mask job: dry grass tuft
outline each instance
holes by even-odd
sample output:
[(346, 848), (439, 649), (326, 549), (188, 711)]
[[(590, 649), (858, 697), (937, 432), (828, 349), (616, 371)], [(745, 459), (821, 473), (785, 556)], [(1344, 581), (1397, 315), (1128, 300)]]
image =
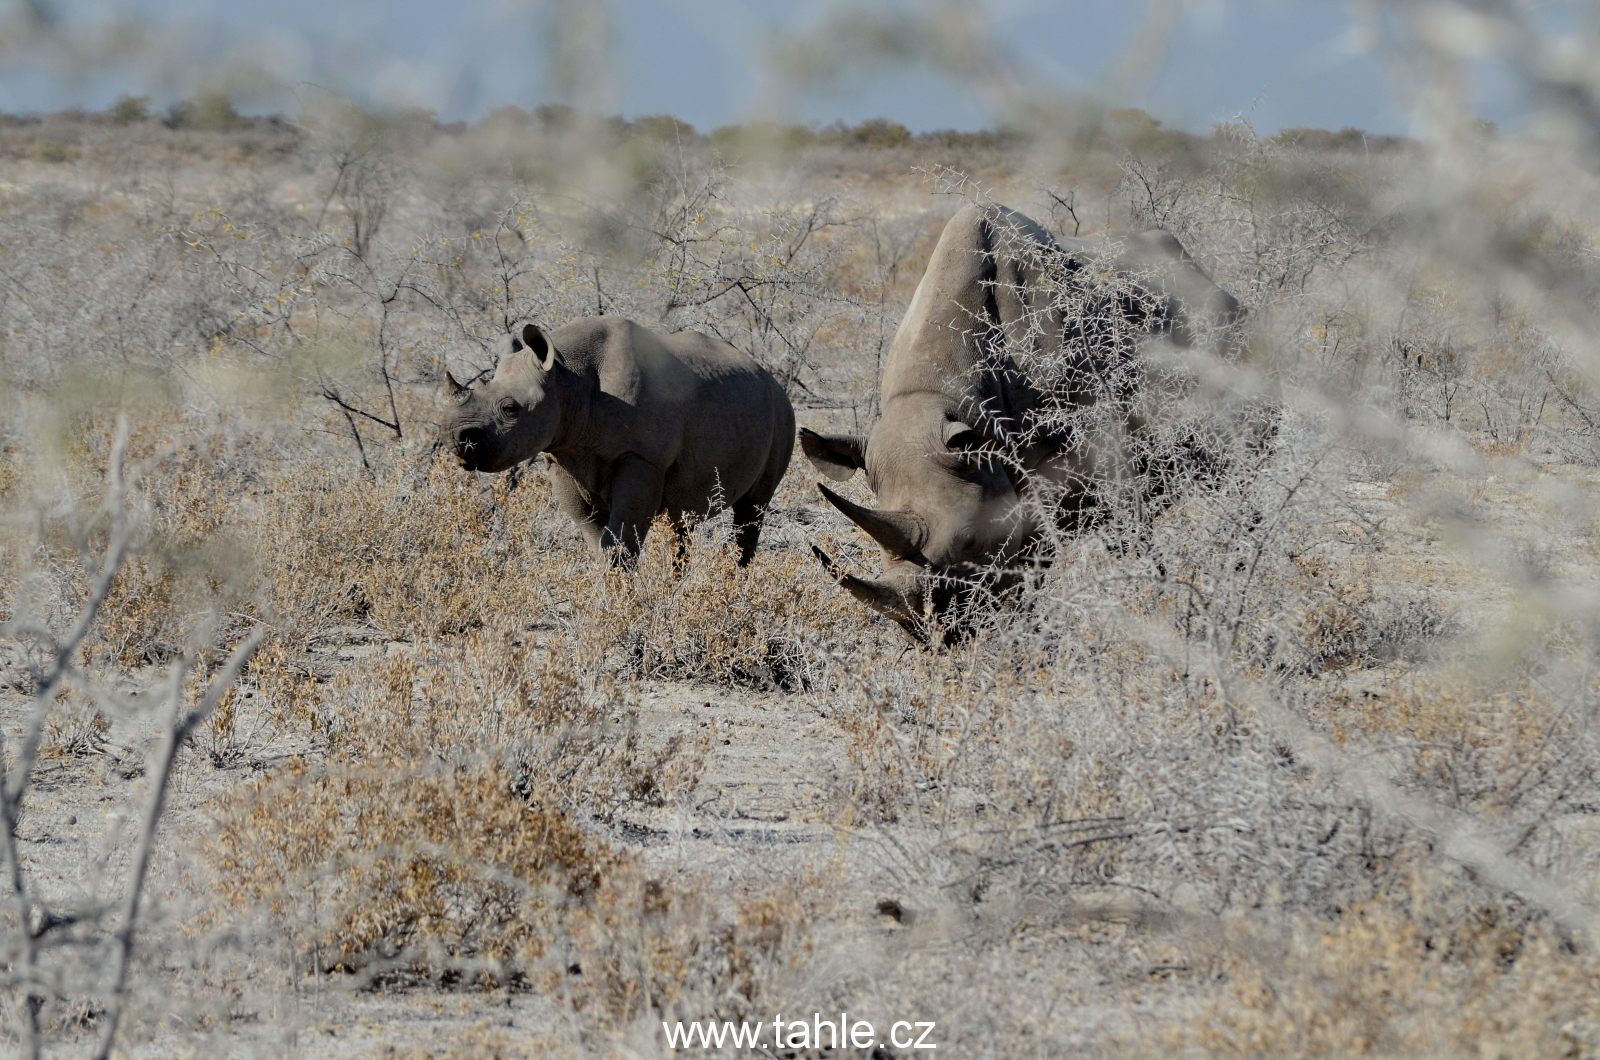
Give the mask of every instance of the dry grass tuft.
[(573, 607), (570, 623), (575, 651), (598, 668), (642, 679), (704, 680), (719, 684), (798, 691), (822, 687), (826, 667), (812, 643), (820, 634), (843, 641), (869, 627), (870, 618), (817, 573), (815, 562), (800, 550), (759, 552), (748, 569), (738, 568), (735, 550), (707, 529), (692, 536), (690, 549), (681, 562), (664, 519), (655, 528), (634, 572), (615, 571), (599, 579), (587, 571), (573, 572), (582, 584), (564, 586)]
[(1592, 986), (1600, 969), (1593, 955), (1578, 954), (1558, 932), (1509, 908), (1411, 900), (1376, 900), (1351, 907), (1332, 923), (1297, 918), (1285, 934), (1242, 928), (1212, 971), (1227, 984), (1185, 1028), (1159, 1039), (1168, 1055), (1231, 1057), (1592, 1057), (1600, 1054), (1600, 1008)]
[(515, 778), (497, 763), (422, 772), (390, 760), (317, 769), (301, 764), (240, 792), (223, 816), (213, 857), (225, 899), (266, 908), (311, 972), (405, 973), (495, 985), (537, 976), (558, 909), (588, 900), (620, 861), (604, 844), (578, 830), (559, 809), (531, 803), (514, 792)]
[(521, 534), (549, 506), (544, 492), (503, 479), (485, 490), (476, 478), (439, 463), (424, 477), (394, 472), (373, 483), (328, 469), (306, 468), (276, 481), (256, 526), (256, 540), (270, 564), (271, 598), (279, 623), (308, 641), (329, 637), (342, 626), (368, 626), (386, 639), (418, 640), (475, 629), (491, 615), (536, 615), (544, 605), (542, 566), (522, 549)]

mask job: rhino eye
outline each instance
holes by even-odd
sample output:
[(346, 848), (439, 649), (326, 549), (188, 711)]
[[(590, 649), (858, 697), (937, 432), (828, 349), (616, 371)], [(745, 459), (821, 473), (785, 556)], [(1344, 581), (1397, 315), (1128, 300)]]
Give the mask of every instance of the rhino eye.
[(505, 398), (499, 403), (498, 408), (501, 415), (508, 418), (514, 417), (516, 413), (517, 407), (515, 400), (510, 398)]
[(960, 477), (964, 477), (970, 474), (976, 468), (976, 463), (971, 454), (958, 451), (937, 454), (933, 456), (933, 461), (948, 473)]

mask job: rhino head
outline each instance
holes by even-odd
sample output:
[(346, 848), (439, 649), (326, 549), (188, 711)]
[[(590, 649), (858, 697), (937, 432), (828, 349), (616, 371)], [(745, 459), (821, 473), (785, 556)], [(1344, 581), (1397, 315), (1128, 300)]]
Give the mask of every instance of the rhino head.
[(441, 443), (454, 454), (460, 465), (467, 470), (495, 473), (505, 471), (545, 450), (553, 440), (561, 422), (561, 403), (557, 377), (557, 351), (540, 328), (528, 323), (519, 335), (507, 336), (504, 356), (490, 381), (476, 388), (465, 387), (445, 372), (445, 390), (451, 405), (441, 424)]
[(823, 497), (873, 539), (883, 551), (884, 575), (875, 579), (843, 573), (821, 549), (813, 549), (829, 573), (859, 601), (898, 623), (912, 638), (925, 643), (936, 630), (947, 644), (961, 637), (970, 606), (982, 597), (1002, 594), (1020, 583), (1020, 569), (1036, 553), (1042, 527), (1033, 506), (1026, 503), (1006, 459), (991, 440), (944, 408), (906, 408), (903, 402), (880, 422), (867, 443), (854, 436), (827, 436), (804, 428), (800, 433), (802, 449), (817, 469), (835, 481), (845, 481), (862, 468), (881, 503), (877, 508), (858, 505), (819, 482)]

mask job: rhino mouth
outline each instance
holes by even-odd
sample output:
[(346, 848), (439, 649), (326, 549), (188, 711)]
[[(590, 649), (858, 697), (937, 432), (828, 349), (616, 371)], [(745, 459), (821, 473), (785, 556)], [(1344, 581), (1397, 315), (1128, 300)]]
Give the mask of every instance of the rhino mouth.
[(844, 572), (827, 554), (813, 544), (812, 551), (833, 580), (863, 604), (897, 623), (917, 642), (928, 646), (936, 639), (950, 646), (974, 633), (980, 616), (1017, 590), (1026, 579), (1026, 572), (1040, 566), (1038, 529), (1028, 523), (1014, 527), (1011, 534), (991, 550), (976, 549), (971, 542), (963, 551), (970, 555), (950, 563), (931, 559), (923, 550), (929, 536), (927, 522), (913, 512), (866, 508), (849, 501), (819, 482), (818, 487), (824, 498), (876, 541), (892, 564), (899, 567), (879, 578), (865, 578)]
[(916, 643), (929, 647), (939, 644), (950, 648), (976, 633), (982, 617), (1023, 586), (1028, 572), (1044, 565), (1036, 560), (1005, 566), (964, 563), (945, 568), (924, 568), (913, 573), (887, 574), (879, 578), (862, 577), (848, 572), (814, 543), (810, 548), (829, 576), (859, 602), (896, 623)]

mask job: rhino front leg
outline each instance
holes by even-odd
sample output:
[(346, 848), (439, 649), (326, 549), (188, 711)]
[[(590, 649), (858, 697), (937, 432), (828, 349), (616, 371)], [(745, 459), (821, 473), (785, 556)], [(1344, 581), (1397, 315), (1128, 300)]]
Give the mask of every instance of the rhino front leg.
[(664, 472), (638, 456), (622, 457), (614, 466), (611, 481), (609, 517), (600, 545), (613, 557), (613, 562), (632, 563), (642, 547), (653, 519), (661, 511), (664, 486)]
[(596, 507), (589, 493), (582, 488), (574, 477), (558, 465), (553, 465), (550, 470), (551, 486), (553, 498), (559, 511), (577, 525), (591, 549), (602, 549), (602, 538), (609, 515)]

